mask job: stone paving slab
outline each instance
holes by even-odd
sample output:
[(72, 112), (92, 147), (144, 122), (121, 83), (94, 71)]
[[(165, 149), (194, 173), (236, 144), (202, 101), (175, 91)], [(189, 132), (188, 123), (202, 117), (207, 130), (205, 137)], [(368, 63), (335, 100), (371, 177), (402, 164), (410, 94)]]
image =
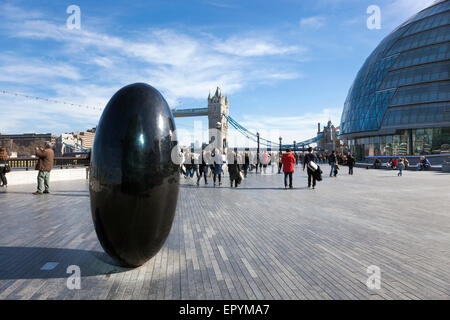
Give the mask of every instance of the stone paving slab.
[[(33, 186), (14, 186), (0, 190), (0, 299), (450, 299), (450, 277), (448, 270), (450, 263), (450, 174), (438, 172), (404, 172), (404, 177), (397, 177), (397, 171), (356, 169), (354, 176), (348, 176), (344, 166), (338, 178), (325, 177), (315, 190), (306, 189), (306, 176), (298, 167), (294, 177), (294, 190), (284, 190), (282, 176), (277, 174), (258, 175), (250, 174), (240, 187), (231, 189), (226, 176), (221, 187), (203, 186), (197, 187), (192, 180), (182, 178), (176, 216), (170, 235), (162, 250), (141, 268), (125, 269), (117, 266), (103, 251), (96, 237), (90, 215), (88, 184), (83, 180), (52, 183), (52, 194), (44, 196), (32, 196)], [(371, 290), (366, 286), (368, 266), (377, 265), (381, 271), (381, 290)], [(69, 290), (67, 268), (71, 265), (79, 266), (81, 271), (81, 290)]]

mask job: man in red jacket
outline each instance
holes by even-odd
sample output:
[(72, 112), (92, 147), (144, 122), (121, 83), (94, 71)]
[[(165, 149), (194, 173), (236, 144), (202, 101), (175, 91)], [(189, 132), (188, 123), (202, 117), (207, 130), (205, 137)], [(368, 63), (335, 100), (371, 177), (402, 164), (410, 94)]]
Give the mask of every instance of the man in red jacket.
[(292, 182), (292, 175), (293, 177), (295, 158), (293, 154), (292, 154), (290, 149), (288, 148), (286, 151), (286, 153), (282, 155), (282, 159), (281, 160), (283, 168), (285, 189), (287, 189), (287, 179), (289, 176), (289, 188), (293, 189)]

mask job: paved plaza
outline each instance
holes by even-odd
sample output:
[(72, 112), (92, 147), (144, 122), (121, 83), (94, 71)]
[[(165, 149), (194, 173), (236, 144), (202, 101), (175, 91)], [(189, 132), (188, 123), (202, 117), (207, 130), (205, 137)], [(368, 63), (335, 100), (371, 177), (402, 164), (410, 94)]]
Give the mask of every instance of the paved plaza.
[[(403, 177), (397, 177), (397, 171), (356, 169), (354, 176), (348, 176), (344, 167), (337, 179), (325, 177), (316, 190), (306, 189), (306, 176), (298, 167), (294, 177), (294, 190), (284, 190), (282, 176), (277, 174), (257, 175), (251, 173), (238, 189), (230, 189), (228, 176), (220, 188), (212, 188), (212, 178), (207, 186), (198, 187), (192, 182), (182, 178), (176, 216), (170, 235), (162, 250), (141, 268), (125, 269), (118, 266), (103, 252), (95, 234), (91, 217), (87, 181), (54, 182), (51, 195), (33, 196), (34, 185), (13, 186), (0, 192), (0, 299), (450, 299), (450, 173), (405, 171)], [(79, 266), (81, 271), (81, 289), (68, 290), (67, 283), (70, 276), (66, 269), (71, 265)], [(366, 285), (368, 277), (367, 268), (374, 265), (381, 269), (381, 288), (371, 290)]]

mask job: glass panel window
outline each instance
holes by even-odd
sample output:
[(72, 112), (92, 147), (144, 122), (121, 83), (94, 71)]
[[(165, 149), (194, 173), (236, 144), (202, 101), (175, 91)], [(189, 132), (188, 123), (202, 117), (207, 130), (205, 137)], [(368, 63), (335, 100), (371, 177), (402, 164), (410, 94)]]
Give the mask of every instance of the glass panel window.
[(446, 81), (444, 82), (440, 82), (400, 88), (398, 90), (391, 101), (390, 105), (401, 105), (423, 103), (429, 102), (446, 101), (450, 100), (450, 82)]
[(449, 25), (429, 30), (406, 37), (402, 38), (396, 42), (387, 55), (390, 55), (411, 49), (420, 47), (438, 42), (444, 42), (450, 40), (450, 27)]
[(439, 26), (445, 25), (449, 23), (449, 17), (448, 13), (444, 12), (437, 15), (429, 17), (419, 21), (412, 23), (409, 28), (403, 35), (404, 36), (410, 35), (419, 32), (432, 28)]

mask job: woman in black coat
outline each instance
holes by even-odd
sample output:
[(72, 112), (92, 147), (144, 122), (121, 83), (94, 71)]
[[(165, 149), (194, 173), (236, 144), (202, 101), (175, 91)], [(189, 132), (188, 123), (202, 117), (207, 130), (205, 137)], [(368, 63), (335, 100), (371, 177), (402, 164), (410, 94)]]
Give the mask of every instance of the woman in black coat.
[(234, 181), (236, 189), (241, 180), (240, 173), (241, 172), (240, 167), (238, 163), (236, 154), (233, 152), (229, 155), (228, 164), (228, 169), (230, 180), (230, 187), (233, 187), (233, 181)]

